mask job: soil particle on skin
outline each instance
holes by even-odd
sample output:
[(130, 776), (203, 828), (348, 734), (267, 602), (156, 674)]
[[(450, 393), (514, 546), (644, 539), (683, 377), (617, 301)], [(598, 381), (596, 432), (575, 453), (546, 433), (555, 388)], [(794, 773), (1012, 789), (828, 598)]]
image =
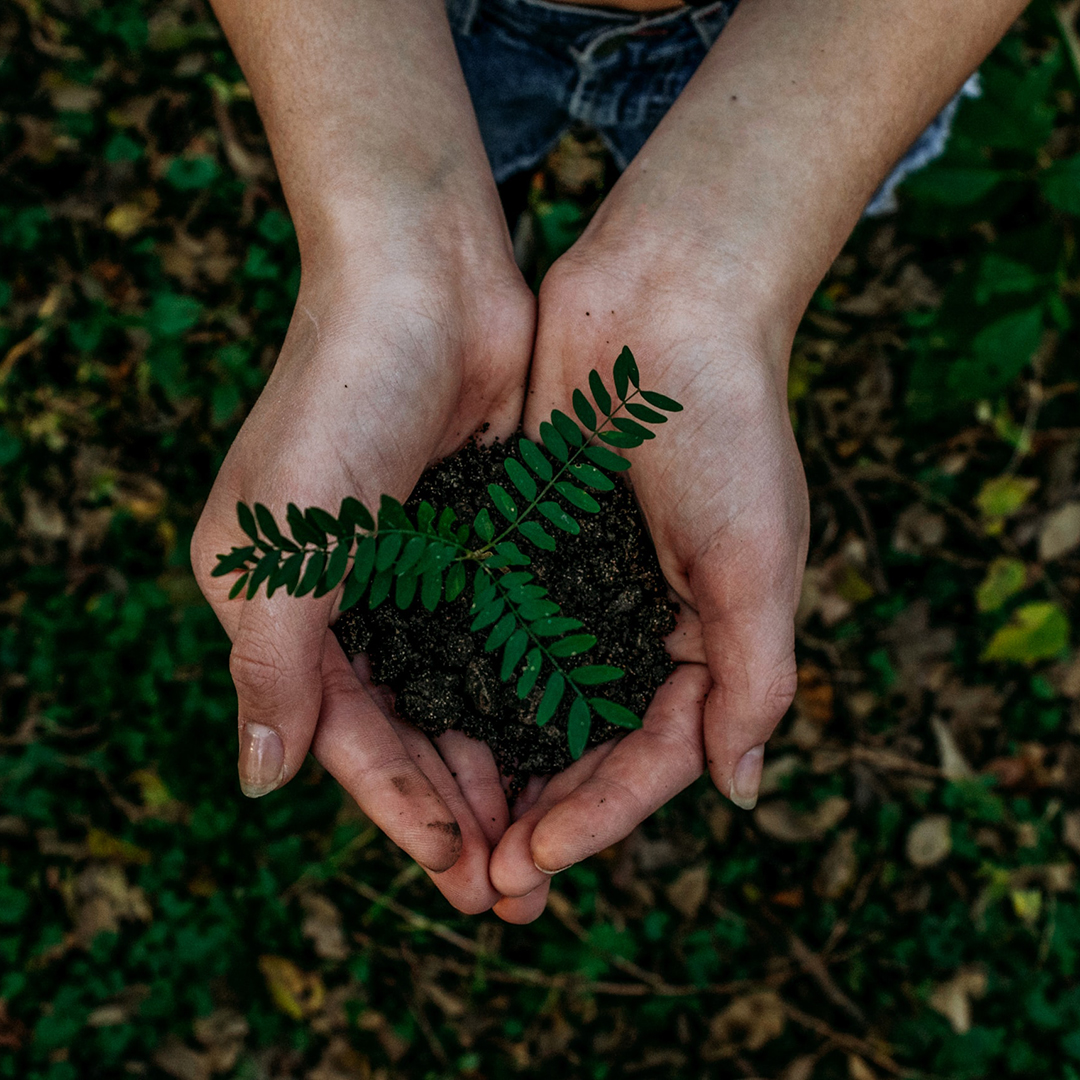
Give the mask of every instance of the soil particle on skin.
[[(392, 688), (397, 714), (432, 737), (454, 728), (488, 743), (501, 770), (519, 789), (531, 775), (545, 775), (564, 769), (571, 761), (566, 743), (566, 723), (572, 695), (568, 691), (555, 717), (541, 729), (534, 722), (547, 675), (543, 671), (535, 689), (524, 701), (515, 696), (516, 677), (504, 683), (500, 678), (501, 650), (486, 654), (483, 648), (489, 629), (470, 633), (471, 586), (458, 599), (429, 613), (418, 603), (403, 613), (388, 600), (372, 613), (364, 601), (341, 615), (333, 629), (347, 654), (367, 653), (374, 681)], [(620, 483), (611, 493), (592, 492), (602, 508), (600, 513), (573, 512), (582, 529), (576, 536), (558, 532), (556, 552), (544, 552), (523, 539), (518, 544), (532, 559), (530, 570), (566, 615), (580, 619), (598, 644), (566, 664), (612, 664), (625, 670), (623, 679), (591, 689), (589, 694), (618, 702), (640, 716), (674, 667), (661, 641), (675, 626), (675, 612), (651, 542), (630, 492)], [(502, 464), (510, 451), (504, 443), (486, 447), (471, 441), (457, 454), (424, 473), (406, 507), (412, 517), (423, 499), (437, 507), (454, 506), (460, 522), (469, 522), (483, 505), (501, 522), (486, 489), (491, 481), (507, 483)], [(590, 747), (624, 732), (593, 714)]]

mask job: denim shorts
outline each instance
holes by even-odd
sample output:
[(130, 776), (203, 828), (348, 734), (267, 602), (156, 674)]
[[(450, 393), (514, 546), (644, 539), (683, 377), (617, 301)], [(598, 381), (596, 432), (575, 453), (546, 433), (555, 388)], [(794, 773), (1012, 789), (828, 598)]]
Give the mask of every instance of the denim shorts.
[[(675, 100), (726, 25), (740, 0), (718, 0), (652, 15), (539, 0), (445, 0), (456, 46), (495, 178), (499, 182), (537, 166), (572, 124), (584, 125), (598, 132), (621, 170), (626, 167)], [(866, 208), (869, 216), (895, 210), (895, 188), (903, 178), (942, 154), (960, 98), (979, 94), (974, 75), (899, 161)]]

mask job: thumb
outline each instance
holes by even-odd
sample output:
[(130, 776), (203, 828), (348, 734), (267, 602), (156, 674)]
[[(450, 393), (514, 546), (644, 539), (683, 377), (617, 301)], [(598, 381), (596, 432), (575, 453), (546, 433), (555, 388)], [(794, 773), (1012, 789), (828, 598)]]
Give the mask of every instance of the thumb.
[(327, 623), (327, 603), (280, 593), (273, 597), (243, 601), (234, 636), (229, 666), (238, 696), (239, 752), (238, 771), (243, 794), (256, 799), (280, 787), (299, 771), (311, 743), (322, 702), (322, 661)]
[(702, 632), (706, 659), (713, 684), (704, 708), (704, 737), (707, 765), (716, 787), (740, 808), (751, 809), (756, 804), (764, 756), (764, 745), (792, 702), (798, 682), (794, 649), (794, 619), (799, 577), (798, 567), (777, 573), (772, 581), (759, 564), (751, 573), (736, 560), (727, 560), (722, 571), (703, 567), (695, 572), (712, 580), (694, 583), (695, 595), (708, 597), (702, 611)]

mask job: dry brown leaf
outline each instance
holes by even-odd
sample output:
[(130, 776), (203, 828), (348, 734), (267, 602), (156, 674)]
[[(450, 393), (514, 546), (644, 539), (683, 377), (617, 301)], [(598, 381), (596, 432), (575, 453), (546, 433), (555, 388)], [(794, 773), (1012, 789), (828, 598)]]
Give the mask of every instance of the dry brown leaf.
[(192, 1049), (174, 1035), (169, 1035), (154, 1052), (152, 1061), (164, 1072), (177, 1080), (210, 1080), (211, 1075), (209, 1055)]
[(762, 773), (759, 789), (759, 797), (767, 797), (778, 793), (783, 789), (784, 781), (802, 769), (804, 763), (798, 754), (786, 754), (778, 757), (766, 760)]
[(971, 1030), (972, 1022), (972, 999), (979, 999), (985, 995), (988, 985), (987, 973), (979, 966), (966, 966), (959, 969), (951, 979), (937, 986), (929, 998), (929, 1003), (932, 1008), (947, 1019), (956, 1034), (964, 1034)]
[(961, 752), (951, 729), (941, 718), (936, 716), (931, 718), (931, 726), (937, 743), (942, 773), (946, 780), (955, 781), (974, 779), (975, 771)]
[(311, 941), (316, 955), (329, 960), (345, 960), (351, 953), (345, 937), (341, 913), (333, 903), (326, 898), (316, 893), (305, 893), (300, 898), (300, 903), (306, 915), (301, 925), (301, 934)]
[(935, 865), (947, 857), (951, 850), (950, 819), (945, 815), (929, 815), (914, 825), (908, 833), (906, 844), (906, 851), (909, 861), (917, 867), (923, 868)]
[(151, 922), (152, 912), (142, 889), (129, 883), (123, 869), (118, 865), (91, 864), (83, 870), (75, 880), (71, 889), (71, 900), (75, 925), (74, 936), (78, 944), (88, 947), (100, 932), (119, 932), (121, 921)]
[(822, 860), (818, 873), (814, 881), (814, 889), (817, 894), (827, 899), (837, 899), (850, 889), (854, 883), (858, 872), (858, 863), (855, 851), (855, 840), (858, 834), (856, 829), (846, 829), (839, 834)]
[(892, 547), (898, 552), (912, 554), (923, 554), (939, 547), (945, 539), (947, 530), (945, 517), (930, 510), (921, 503), (915, 503), (906, 508), (898, 517), (892, 538)]
[(784, 1032), (786, 1016), (782, 1001), (774, 991), (764, 990), (737, 998), (712, 1020), (709, 1027), (709, 1036), (702, 1049), (702, 1056), (707, 1062), (733, 1056), (741, 1051), (757, 1051)]
[(233, 1069), (244, 1046), (244, 1042), (249, 1032), (249, 1026), (245, 1017), (237, 1009), (220, 1008), (194, 1021), (193, 1028), (196, 1039), (206, 1048), (211, 1070), (215, 1073), (226, 1073)]
[(305, 1080), (370, 1080), (373, 1074), (369, 1060), (352, 1047), (345, 1038), (336, 1035), (327, 1045), (318, 1064), (306, 1073)]
[(850, 808), (849, 800), (836, 796), (827, 799), (811, 812), (797, 812), (787, 800), (774, 800), (758, 806), (754, 812), (754, 822), (761, 830), (774, 839), (786, 842), (803, 842), (819, 840), (846, 816)]
[(794, 703), (798, 714), (815, 724), (823, 727), (833, 718), (835, 693), (828, 672), (819, 666), (812, 663), (802, 663), (799, 668), (796, 694)]
[(1039, 532), (1038, 548), (1040, 560), (1044, 562), (1055, 560), (1068, 553), (1080, 545), (1080, 501), (1069, 501), (1046, 515)]
[(695, 919), (702, 904), (708, 895), (709, 871), (705, 864), (683, 870), (678, 876), (665, 890), (669, 902), (688, 920)]

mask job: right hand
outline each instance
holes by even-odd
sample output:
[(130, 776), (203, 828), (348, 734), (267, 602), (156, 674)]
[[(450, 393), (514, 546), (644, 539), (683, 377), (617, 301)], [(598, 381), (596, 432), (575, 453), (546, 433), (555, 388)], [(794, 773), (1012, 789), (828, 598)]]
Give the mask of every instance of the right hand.
[(244, 793), (256, 798), (280, 787), (297, 773), (309, 748), (386, 834), (427, 869), (450, 902), (465, 912), (484, 911), (500, 898), (488, 881), (488, 856), (509, 822), (506, 801), (490, 749), (453, 732), (439, 738), (437, 751), (422, 735), (396, 720), (384, 696), (364, 676), (363, 660), (351, 666), (329, 628), (336, 615), (340, 588), (319, 599), (259, 594), (252, 600), (226, 598), (235, 576), (210, 577), (218, 555), (246, 542), (237, 522), (236, 502), (264, 503), (281, 522), (288, 502), (336, 511), (343, 497), (352, 495), (374, 509), (382, 492), (404, 500), (427, 465), (453, 451), (486, 422), (489, 437), (507, 436), (518, 426), (534, 331), (535, 301), (511, 262), (493, 257), (482, 281), (441, 264), (438, 279), (408, 258), (379, 258), (383, 271), (347, 253), (338, 258), (320, 258), (316, 273), (305, 268), (297, 304), (276, 367), (222, 465), (192, 539), (191, 553), (196, 579), (232, 641), (230, 665), (238, 696), (239, 772)]

